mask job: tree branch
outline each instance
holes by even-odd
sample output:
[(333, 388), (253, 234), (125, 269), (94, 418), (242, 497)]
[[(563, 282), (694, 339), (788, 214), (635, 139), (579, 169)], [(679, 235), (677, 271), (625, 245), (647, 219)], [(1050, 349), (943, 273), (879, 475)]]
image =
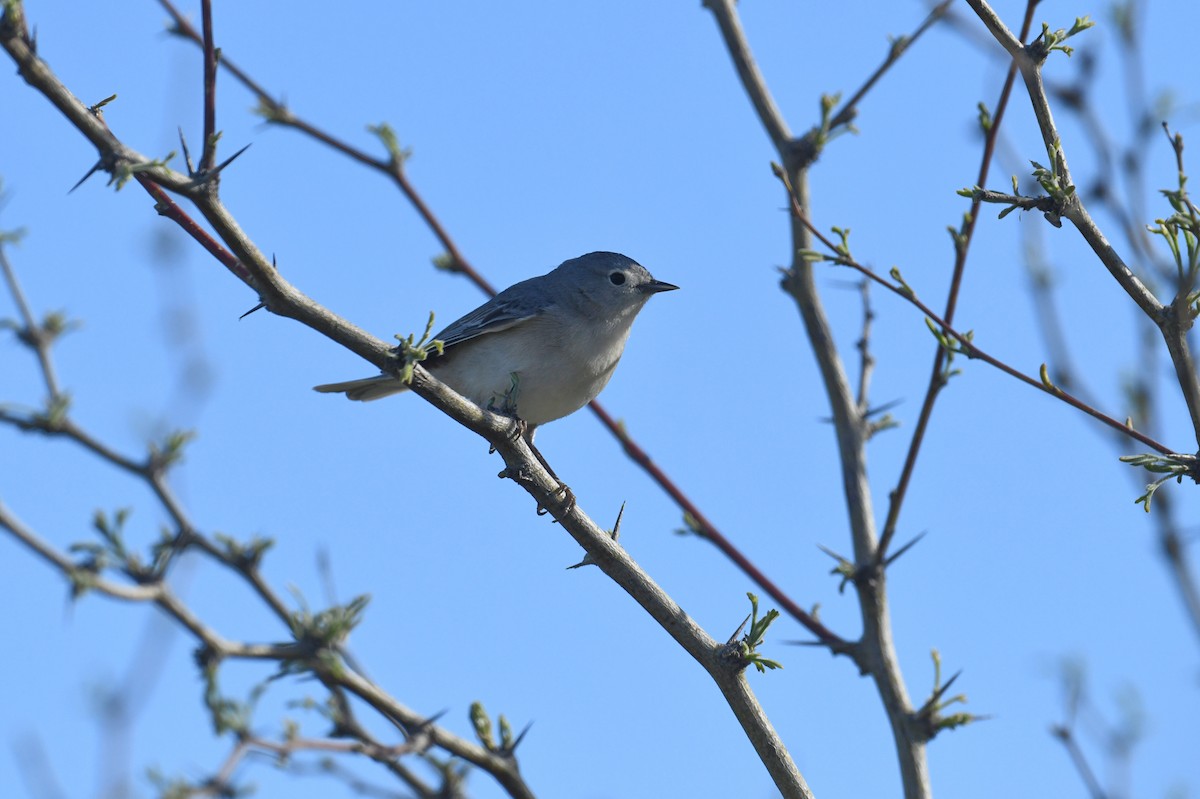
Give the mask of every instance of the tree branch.
[[(924, 741), (912, 720), (912, 709), (894, 647), (886, 598), (886, 573), (873, 560), (877, 548), (872, 499), (867, 475), (865, 445), (871, 433), (871, 424), (852, 390), (814, 281), (812, 264), (801, 254), (810, 249), (810, 233), (797, 217), (791, 217), (792, 259), (781, 284), (797, 305), (830, 402), (855, 559), (855, 584), (864, 631), (853, 651), (860, 670), (871, 675), (882, 702), (892, 730), (906, 799), (921, 799), (931, 794)], [(823, 122), (799, 140), (792, 137), (771, 97), (750, 53), (732, 0), (706, 0), (705, 6), (711, 10), (745, 89), (782, 161), (788, 184), (788, 199), (803, 208), (809, 207), (807, 171), (829, 135), (833, 101), (827, 98), (823, 103)], [(866, 91), (855, 94), (856, 104)], [(876, 77), (867, 82), (875, 86)]]
[[(746, 683), (742, 669), (721, 659), (719, 646), (598, 526), (579, 507), (562, 499), (559, 482), (550, 474), (516, 430), (512, 419), (487, 411), (460, 397), (417, 365), (411, 385), (412, 391), (464, 426), (486, 439), (502, 457), (507, 467), (502, 474), (514, 478), (588, 552), (594, 563), (623, 589), (708, 672), (726, 698), (780, 791), (788, 798), (810, 796), (807, 786)], [(401, 370), (389, 346), (317, 304), (292, 286), (262, 254), (219, 200), (214, 182), (197, 186), (194, 181), (125, 147), (90, 109), (77, 100), (33, 51), (16, 3), (10, 4), (0, 23), (0, 45), (11, 55), (24, 79), (50, 99), (99, 150), (101, 168), (115, 175), (131, 173), (188, 198), (247, 270), (262, 301), (274, 313), (295, 320), (349, 349), (383, 370), (395, 374)], [(347, 671), (344, 687), (369, 701), (383, 696), (379, 688)], [(490, 770), (503, 784), (504, 772)]]
[[(390, 159), (378, 158), (338, 138), (296, 115), (281, 102), (275, 99), (258, 83), (221, 53), (219, 62), (257, 98), (262, 113), (269, 122), (296, 130), (364, 165), (389, 177), (398, 187), (447, 252), (449, 262), (443, 265), (451, 271), (460, 272), (491, 297), (497, 291), (465, 258), (444, 226), (412, 184), (404, 168), (404, 155), (394, 143)], [(651, 458), (629, 433), (597, 399), (588, 403), (591, 411), (616, 439), (624, 451), (680, 508), (687, 518), (695, 521), (696, 531), (705, 539), (711, 542), (762, 590), (778, 603), (781, 608), (836, 653), (848, 652), (849, 644), (822, 624), (785, 592), (722, 533), (683, 491)], [(178, 10), (170, 0), (158, 0), (171, 17), (174, 33), (203, 48), (203, 37)], [(187, 231), (218, 258), (225, 259), (201, 235), (202, 229), (189, 221), (184, 213), (182, 224)], [(161, 202), (160, 213), (180, 222), (180, 213), (160, 190), (155, 196)], [(373, 129), (380, 134), (382, 127)]]
[(1165, 307), (1133, 272), (1107, 240), (1089, 213), (1074, 185), (1059, 134), (1053, 118), (1042, 74), (1042, 66), (1049, 52), (1041, 39), (1027, 46), (1012, 34), (985, 0), (966, 0), (995, 38), (1008, 53), (1021, 73), (1042, 138), (1052, 162), (1049, 168), (1061, 191), (1059, 199), (1061, 216), (1071, 221), (1092, 250), (1124, 291), (1161, 331), (1187, 406), (1196, 442), (1200, 445), (1200, 378), (1187, 341), (1187, 334), (1192, 322), (1190, 315), (1175, 302)]
[[(889, 506), (876, 556), (877, 564), (885, 562), (898, 526), (899, 517), (924, 439), (936, 400), (945, 384), (943, 371), (947, 354), (941, 346), (936, 349), (927, 387), (897, 484), (889, 495)], [(949, 327), (953, 322), (971, 243), (983, 199), (975, 197), (961, 228), (956, 235), (955, 261), (944, 312), (945, 327)], [(1008, 104), (1015, 78), (1015, 68), (1010, 68), (1001, 91), (995, 114), (986, 130), (985, 141), (976, 183), (981, 186), (986, 182), (1000, 129)], [(1028, 0), (1024, 25), (1026, 32), (1032, 23), (1032, 15), (1038, 0)]]

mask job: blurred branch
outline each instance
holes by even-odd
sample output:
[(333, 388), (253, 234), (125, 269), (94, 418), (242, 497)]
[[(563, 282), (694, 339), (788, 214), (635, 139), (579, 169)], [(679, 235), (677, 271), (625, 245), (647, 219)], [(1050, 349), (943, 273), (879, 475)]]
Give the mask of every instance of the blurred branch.
[(41, 324), (35, 320), (19, 282), (8, 258), (6, 242), (0, 232), (0, 269), (3, 273), (8, 289), (18, 308), (21, 326), (16, 331), (17, 336), (33, 350), (39, 364), (50, 402), (58, 401), (62, 396), (54, 367), (50, 357), (50, 349), (54, 340), (68, 328), (68, 322), (60, 315), (50, 315)]
[[(1075, 116), (1097, 161), (1086, 196), (1112, 214), (1141, 268), (1142, 277), (1168, 283), (1175, 279), (1176, 266), (1168, 263), (1153, 246), (1146, 224), (1144, 154), (1160, 128), (1155, 122), (1162, 112), (1149, 104), (1145, 87), (1139, 18), (1134, 2), (1115, 10), (1113, 30), (1123, 65), (1131, 135), (1124, 143), (1110, 137), (1099, 112), (1107, 98), (1099, 95), (1097, 59), (1087, 50), (1071, 60), (1077, 67), (1075, 76), (1047, 87), (1058, 107)], [(1086, 382), (1087, 375), (1075, 367), (1061, 306), (1055, 299), (1055, 270), (1044, 252), (1040, 226), (1022, 226), (1023, 248), (1038, 325), (1047, 347), (1053, 382), (1066, 387), (1090, 405), (1097, 405)], [(1200, 638), (1200, 592), (1184, 535), (1180, 531), (1172, 496), (1158, 496), (1153, 520), (1161, 554), (1171, 580), (1181, 598), (1194, 633)], [(1143, 368), (1135, 368), (1124, 386), (1129, 415), (1138, 427), (1154, 434), (1160, 428), (1158, 408), (1159, 386)], [(1143, 323), (1131, 331), (1136, 341), (1134, 364), (1153, 364), (1158, 356), (1158, 329)], [(1116, 435), (1112, 440), (1119, 446), (1124, 436)], [(1118, 177), (1123, 173), (1126, 179), (1123, 186)]]
[(1101, 232), (1075, 188), (1061, 140), (1052, 115), (1041, 68), (1055, 49), (1064, 49), (1063, 41), (1091, 26), (1086, 18), (1079, 19), (1069, 31), (1044, 29), (1042, 34), (1027, 46), (1008, 29), (986, 0), (967, 0), (969, 5), (1009, 55), (1022, 75), (1050, 162), (1047, 166), (1039, 169), (1039, 181), (1056, 202), (1056, 215), (1070, 220), (1095, 254), (1126, 293), (1160, 330), (1174, 367), (1184, 401), (1188, 409), (1194, 438), (1200, 445), (1200, 378), (1187, 341), (1187, 334), (1193, 323), (1190, 298), (1197, 279), (1196, 272), (1181, 277), (1177, 292), (1171, 303), (1164, 305), (1132, 271)]
[[(1131, 685), (1117, 695), (1117, 720), (1113, 722), (1104, 717), (1091, 699), (1084, 662), (1068, 659), (1061, 664), (1059, 678), (1063, 690), (1064, 720), (1050, 728), (1051, 735), (1062, 744), (1091, 799), (1115, 799), (1132, 795), (1128, 785), (1134, 748), (1144, 737), (1145, 724), (1142, 707), (1136, 691)], [(1105, 787), (1091, 764), (1080, 739), (1081, 726), (1093, 740), (1099, 740), (1111, 786)]]
[[(141, 463), (123, 455), (72, 422), (65, 404), (58, 402), (55, 413), (23, 414), (0, 408), (0, 421), (23, 430), (67, 438), (77, 443), (107, 463), (125, 471), (147, 483), (176, 526), (176, 533), (155, 546), (155, 554), (145, 562), (126, 547), (121, 532), (123, 518), (119, 513), (115, 522), (98, 517), (96, 525), (105, 543), (75, 547), (84, 557), (78, 562), (51, 546), (0, 502), (0, 527), (69, 579), (75, 598), (92, 591), (120, 600), (155, 604), (200, 642), (208, 658), (218, 661), (227, 658), (276, 661), (282, 666), (299, 661), (320, 674), (331, 691), (344, 686), (361, 695), (372, 695), (384, 716), (397, 722), (404, 729), (426, 728), (430, 740), (452, 754), (488, 771), (514, 796), (532, 796), (515, 772), (515, 763), (481, 751), (479, 747), (442, 730), (430, 729), (427, 720), (404, 708), (347, 666), (335, 641), (332, 649), (315, 646), (302, 627), (297, 627), (297, 617), (264, 581), (258, 566), (270, 543), (259, 539), (243, 545), (228, 539), (214, 541), (198, 532), (174, 496), (167, 481), (167, 468), (178, 460), (182, 440), (174, 450), (166, 446)], [(237, 642), (226, 639), (196, 616), (170, 587), (165, 579), (171, 555), (193, 546), (241, 577), (297, 639), (294, 643), (270, 644)], [(44, 369), (53, 372), (53, 362), (48, 344), (39, 345), (36, 337), (22, 337), (22, 341), (37, 352)], [(381, 760), (380, 746), (358, 735), (358, 744), (365, 754)], [(114, 581), (103, 574), (112, 568), (132, 582)], [(11, 286), (20, 287), (10, 263), (6, 273)]]
[(1108, 799), (1108, 795), (1103, 789), (1080, 747), (1071, 729), (1065, 726), (1054, 726), (1051, 731), (1052, 735), (1061, 742), (1092, 799)]
[[(402, 730), (423, 730), (429, 742), (489, 772), (514, 797), (533, 797), (517, 773), (515, 759), (499, 757), (472, 743), (428, 723), (427, 719), (407, 709), (376, 686), (350, 669), (334, 650), (300, 638), (296, 642), (275, 644), (242, 642), (226, 639), (199, 619), (163, 580), (141, 585), (125, 585), (103, 577), (98, 567), (77, 564), (48, 544), (0, 503), (0, 526), (66, 576), (76, 596), (91, 590), (119, 600), (154, 603), (201, 642), (204, 659), (218, 662), (227, 658), (278, 662), (282, 667), (295, 662), (317, 674), (329, 688), (344, 688), (366, 699), (386, 717), (396, 722)], [(384, 748), (371, 741), (360, 740), (340, 746), (339, 751), (360, 751), (375, 759), (390, 759), (411, 750), (411, 746)]]
[[(512, 478), (558, 521), (587, 552), (598, 567), (640, 604), (708, 673), (720, 689), (780, 791), (788, 798), (810, 796), (808, 788), (745, 680), (744, 666), (721, 657), (721, 648), (617, 544), (576, 505), (562, 500), (559, 484), (532, 451), (524, 436), (514, 435), (514, 420), (486, 411), (447, 389), (418, 365), (411, 384), (412, 390), (456, 421), (486, 439), (505, 461), (503, 475)], [(12, 58), (25, 80), (54, 104), (97, 148), (100, 154), (99, 168), (117, 177), (136, 177), (144, 186), (151, 182), (191, 201), (246, 270), (250, 284), (273, 313), (296, 320), (364, 358), (386, 372), (397, 375), (400, 367), (389, 346), (320, 306), (288, 283), (243, 231), (219, 199), (215, 181), (198, 181), (171, 169), (162, 161), (151, 161), (125, 145), (104, 125), (97, 108), (90, 108), (74, 97), (35, 53), (19, 1), (10, 0), (0, 21), (0, 45)], [(394, 720), (410, 714), (377, 686), (348, 669), (325, 663), (306, 661), (306, 665), (324, 681), (334, 681)], [(168, 591), (155, 589), (153, 598), (219, 655), (248, 656), (237, 644), (224, 641), (195, 621)], [(490, 772), (513, 796), (529, 794), (514, 765), (475, 747), (467, 748), (456, 742), (457, 754)]]
[(13, 752), (17, 765), (17, 771), (23, 780), (27, 795), (33, 799), (67, 799), (68, 793), (62, 789), (47, 756), (46, 750), (39, 738), (32, 734), (19, 737), (13, 744)]
[(859, 373), (858, 408), (860, 414), (867, 415), (869, 407), (870, 384), (875, 365), (875, 359), (870, 350), (870, 340), (872, 325), (875, 318), (870, 299), (870, 280), (862, 279), (858, 285), (862, 306), (862, 326), (859, 339), (856, 343), (856, 347), (859, 351), (860, 367)]
[(1165, 494), (1157, 499), (1158, 511), (1154, 514), (1160, 553), (1165, 561), (1173, 583), (1178, 591), (1193, 632), (1200, 640), (1200, 587), (1197, 583), (1196, 567), (1189, 553), (1189, 545), (1180, 529), (1173, 500), (1169, 494)]
[[(179, 790), (175, 795), (224, 797), (237, 794), (237, 787), (233, 780), (235, 772), (244, 760), (253, 755), (267, 755), (282, 765), (290, 762), (295, 755), (303, 753), (348, 754), (361, 754), (380, 763), (396, 763), (401, 756), (419, 752), (423, 742), (408, 742), (387, 747), (373, 741), (318, 738), (286, 737), (277, 741), (254, 735), (238, 736), (235, 746), (215, 774), (193, 787), (178, 786)], [(406, 784), (417, 796), (433, 798), (438, 796), (434, 789), (412, 774)]]

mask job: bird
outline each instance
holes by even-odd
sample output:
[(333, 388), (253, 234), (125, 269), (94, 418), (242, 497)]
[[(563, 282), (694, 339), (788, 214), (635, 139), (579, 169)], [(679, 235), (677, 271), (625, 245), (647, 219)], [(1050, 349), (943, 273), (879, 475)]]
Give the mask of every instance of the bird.
[[(536, 427), (572, 414), (596, 397), (608, 383), (622, 354), (634, 320), (652, 295), (680, 288), (654, 278), (646, 268), (625, 255), (612, 252), (593, 252), (566, 261), (548, 273), (516, 283), (445, 328), (433, 338), (443, 343), (442, 353), (432, 352), (422, 364), (440, 381), (482, 408), (504, 412), (517, 418), (525, 427), (525, 436), (531, 445)], [(315, 386), (317, 392), (342, 394), (354, 401), (371, 401), (408, 390), (407, 384), (386, 371), (382, 375)]]

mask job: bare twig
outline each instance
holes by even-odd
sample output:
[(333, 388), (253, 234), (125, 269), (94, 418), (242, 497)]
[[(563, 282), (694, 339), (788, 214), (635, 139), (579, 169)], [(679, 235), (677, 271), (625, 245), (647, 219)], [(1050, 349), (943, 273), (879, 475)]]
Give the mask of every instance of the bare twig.
[(32, 348), (39, 362), (41, 374), (51, 402), (59, 400), (62, 396), (55, 370), (50, 355), (50, 347), (57, 332), (36, 321), (9, 260), (4, 242), (0, 239), (0, 269), (3, 273), (9, 290), (17, 306), (23, 327), (16, 334)]
[[(255, 95), (264, 116), (269, 122), (294, 129), (324, 144), (357, 162), (382, 173), (392, 179), (446, 251), (449, 258), (449, 269), (462, 274), (489, 296), (495, 296), (497, 290), (469, 263), (443, 225), (416, 190), (403, 168), (403, 159), (376, 157), (340, 139), (297, 116), (282, 102), (276, 99), (260, 84), (228, 58), (223, 52), (218, 52), (217, 60), (235, 79)], [(172, 19), (172, 32), (202, 48), (206, 47), (204, 38), (170, 0), (159, 0), (160, 4)]]
[[(897, 529), (900, 515), (934, 406), (944, 384), (943, 370), (947, 353), (940, 345), (935, 352), (928, 385), (896, 487), (889, 493), (889, 507), (875, 557), (877, 563), (884, 562)], [(944, 327), (949, 327), (953, 321), (970, 248), (982, 200), (975, 197), (956, 239), (955, 262), (944, 312)], [(1008, 104), (1015, 78), (1016, 69), (1010, 67), (1000, 94), (995, 113), (987, 130), (976, 185), (984, 185), (989, 173), (997, 138)], [(1025, 36), (1032, 23), (1033, 12), (1038, 0), (1028, 0), (1023, 30)]]
[(829, 125), (831, 131), (835, 131), (840, 127), (848, 124), (856, 117), (858, 105), (886, 73), (913, 44), (936, 23), (943, 19), (954, 0), (943, 0), (932, 8), (924, 20), (911, 34), (894, 39), (886, 57), (880, 65), (843, 105), (832, 115)]
[(853, 645), (829, 629), (809, 612), (800, 606), (765, 574), (710, 522), (707, 518), (658, 466), (634, 440), (626, 435), (623, 427), (597, 405), (593, 409), (605, 424), (615, 431), (627, 455), (655, 479), (683, 510), (694, 532), (715, 546), (780, 605), (781, 609), (818, 637), (817, 641), (836, 654), (853, 654)]
[(211, 0), (201, 0), (201, 8), (203, 35), (203, 94), (204, 98), (203, 115), (203, 146), (199, 169), (200, 173), (206, 176), (212, 171), (215, 164), (217, 138), (215, 118), (216, 107), (217, 52), (214, 43)]
[(1063, 744), (1072, 762), (1084, 783), (1091, 799), (1108, 799), (1108, 794), (1104, 791), (1071, 730), (1064, 726), (1056, 726), (1051, 729), (1052, 735)]
[[(268, 754), (280, 762), (286, 762), (299, 753), (349, 754), (362, 754), (380, 763), (396, 762), (399, 757), (420, 750), (409, 742), (388, 746), (372, 741), (319, 738), (291, 737), (276, 741), (259, 736), (247, 735), (238, 738), (237, 742), (216, 773), (193, 791), (191, 795), (209, 795), (217, 797), (236, 794), (233, 778), (238, 766), (248, 757), (255, 754)], [(434, 796), (431, 791), (422, 795)]]
[(703, 5), (711, 11), (715, 18), (744, 90), (754, 106), (756, 114), (778, 152), (785, 153), (793, 146), (794, 138), (771, 94), (753, 56), (733, 3), (728, 0), (704, 0)]
[(861, 333), (859, 339), (856, 343), (860, 358), (859, 383), (857, 402), (860, 414), (867, 415), (869, 408), (870, 384), (875, 364), (875, 359), (870, 350), (870, 339), (872, 326), (875, 316), (871, 306), (870, 293), (870, 281), (865, 279), (859, 282), (859, 290), (861, 298), (863, 319)]

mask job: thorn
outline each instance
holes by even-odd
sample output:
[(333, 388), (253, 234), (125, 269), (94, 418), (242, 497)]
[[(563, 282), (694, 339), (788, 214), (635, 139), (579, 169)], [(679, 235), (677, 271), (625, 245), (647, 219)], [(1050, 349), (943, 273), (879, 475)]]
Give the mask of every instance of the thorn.
[(443, 709), (425, 719), (418, 725), (418, 729), (424, 729), (428, 728), (437, 722), (441, 718), (447, 714), (448, 709)]
[(746, 625), (750, 620), (752, 614), (748, 614), (743, 621), (728, 640), (726, 646), (731, 645), (738, 639)]
[(870, 409), (864, 414), (864, 418), (869, 418), (876, 415), (882, 414), (903, 403), (903, 399), (896, 399)]
[(624, 501), (623, 501), (614, 525), (611, 536), (615, 543), (619, 537), (619, 530), (626, 504)]
[(849, 563), (848, 559), (827, 547), (821, 544), (817, 544), (819, 549), (832, 558), (839, 562), (839, 564), (844, 563)]
[(943, 691), (949, 688), (961, 675), (963, 672), (962, 668), (951, 676), (943, 686)]
[(195, 172), (186, 141), (184, 133), (181, 126), (178, 129), (178, 130), (181, 147), (184, 157), (185, 163), (189, 177), (195, 177)]
[(72, 193), (89, 178), (104, 167), (104, 159), (102, 158), (96, 162), (96, 163), (68, 192), (68, 194)]
[(193, 179), (196, 184), (204, 184), (214, 179), (228, 166), (237, 158), (247, 150), (251, 145), (247, 144), (213, 169), (196, 173), (192, 172), (192, 167), (190, 161), (188, 163), (189, 174)]
[(249, 148), (252, 144), (247, 144), (232, 155), (212, 170), (206, 177), (206, 179), (216, 176)]
[(891, 566), (893, 562), (919, 542), (926, 535), (927, 531), (923, 531), (884, 560), (883, 565), (885, 569)]
[(935, 702), (941, 699), (941, 698), (948, 690), (962, 673), (961, 669), (941, 686), (936, 689), (933, 694), (932, 699)]
[(94, 115), (98, 116), (102, 108), (117, 99), (118, 95), (116, 94), (112, 94), (95, 104), (89, 107), (88, 111)]
[(261, 302), (246, 312), (239, 316), (239, 320), (243, 319), (247, 316), (256, 311), (266, 307), (266, 302)]
[(531, 720), (519, 734), (508, 748), (509, 753), (515, 753), (515, 751), (531, 728), (533, 723)]
[[(619, 530), (626, 503), (623, 502), (613, 529), (610, 533), (610, 535), (614, 543), (618, 541), (619, 535)], [(565, 568), (568, 570), (576, 569), (588, 565), (597, 565), (589, 552), (585, 552), (584, 558), (580, 562)]]

